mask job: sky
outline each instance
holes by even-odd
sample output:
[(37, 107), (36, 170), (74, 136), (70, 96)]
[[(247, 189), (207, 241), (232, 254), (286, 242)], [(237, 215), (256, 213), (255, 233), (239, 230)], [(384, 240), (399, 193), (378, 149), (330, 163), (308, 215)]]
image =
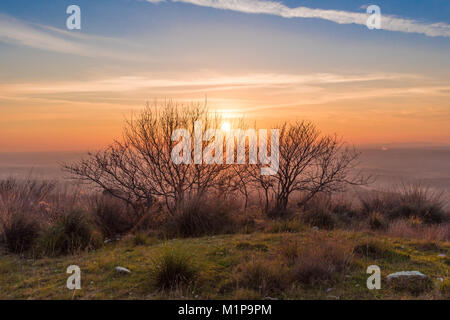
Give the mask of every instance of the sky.
[[(255, 0), (57, 0), (1, 0), (0, 5), (0, 152), (78, 150), (97, 149), (120, 137), (123, 121), (148, 102), (170, 99), (185, 102), (207, 100), (209, 107), (230, 118), (241, 117), (256, 119), (267, 126), (287, 120), (311, 120), (325, 133), (336, 133), (354, 145), (420, 144), (427, 145), (450, 145), (450, 2), (433, 0), (360, 1), (314, 0), (265, 1)], [(81, 30), (68, 30), (66, 25), (68, 5), (79, 5), (81, 12)], [(377, 4), (381, 10), (381, 30), (368, 30), (366, 7)]]

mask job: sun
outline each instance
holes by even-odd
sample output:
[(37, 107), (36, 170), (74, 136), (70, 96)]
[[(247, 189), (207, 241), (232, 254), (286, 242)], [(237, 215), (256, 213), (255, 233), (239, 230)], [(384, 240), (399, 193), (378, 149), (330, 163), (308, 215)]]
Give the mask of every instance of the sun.
[(226, 132), (232, 131), (231, 130), (231, 126), (229, 122), (223, 122), (221, 126), (221, 130), (225, 131)]

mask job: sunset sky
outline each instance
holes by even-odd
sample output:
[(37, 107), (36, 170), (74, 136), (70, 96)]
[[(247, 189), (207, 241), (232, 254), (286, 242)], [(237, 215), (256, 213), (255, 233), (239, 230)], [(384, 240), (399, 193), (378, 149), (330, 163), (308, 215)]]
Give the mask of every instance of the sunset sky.
[[(83, 150), (101, 147), (120, 135), (123, 120), (133, 111), (142, 108), (146, 101), (169, 99), (181, 101), (202, 101), (207, 97), (209, 106), (223, 113), (225, 117), (241, 117), (254, 118), (268, 125), (282, 120), (305, 119), (314, 121), (323, 132), (341, 134), (347, 141), (357, 145), (402, 143), (450, 145), (450, 0), (405, 0), (368, 2), (363, 0), (293, 0), (285, 1), (229, 0), (70, 0), (1, 0), (0, 5), (0, 152), (33, 151)], [(367, 19), (366, 7), (372, 3), (381, 7), (383, 30), (369, 30), (364, 23)], [(71, 3), (81, 7), (81, 30), (67, 30), (66, 25), (66, 9)]]

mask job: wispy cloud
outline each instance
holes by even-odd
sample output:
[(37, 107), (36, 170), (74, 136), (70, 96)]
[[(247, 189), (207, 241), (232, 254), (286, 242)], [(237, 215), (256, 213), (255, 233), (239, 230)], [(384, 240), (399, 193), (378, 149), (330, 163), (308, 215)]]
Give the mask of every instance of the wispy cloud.
[(142, 76), (117, 76), (109, 78), (61, 82), (38, 82), (7, 84), (0, 87), (0, 100), (15, 103), (45, 105), (75, 105), (79, 106), (90, 105), (101, 109), (104, 105), (131, 106), (139, 106), (145, 100), (168, 97), (183, 101), (201, 98), (206, 94), (215, 107), (225, 109), (233, 108), (248, 112), (258, 112), (264, 110), (295, 107), (299, 106), (335, 104), (339, 101), (360, 101), (376, 99), (423, 97), (441, 99), (448, 97), (450, 90), (449, 84), (439, 82), (412, 74), (380, 73), (370, 74), (345, 74), (325, 73), (299, 74), (261, 73), (226, 75), (225, 74), (207, 74), (181, 74), (170, 77), (162, 77), (157, 74)]
[[(96, 57), (111, 58), (125, 60), (133, 60), (141, 58), (126, 51), (129, 45), (118, 40), (109, 38), (89, 35), (72, 32), (52, 27), (36, 24), (26, 23), (7, 15), (0, 13), (0, 42), (2, 42), (30, 47), (48, 51), (92, 57)], [(119, 41), (121, 45), (119, 50), (117, 49)]]
[[(270, 1), (248, 0), (172, 0), (172, 2), (182, 2), (200, 6), (226, 10), (230, 10), (252, 14), (265, 14), (274, 15), (286, 18), (316, 18), (331, 21), (340, 24), (349, 24), (366, 25), (368, 14), (338, 10), (313, 9), (306, 7), (301, 7), (291, 8), (279, 2)], [(382, 14), (382, 30), (396, 31), (408, 33), (418, 33), (433, 37), (439, 36), (446, 37), (450, 37), (450, 25), (443, 23), (423, 23), (415, 20)]]
[(324, 86), (328, 85), (351, 84), (366, 82), (377, 81), (413, 80), (418, 78), (418, 75), (389, 73), (379, 73), (360, 75), (346, 75), (330, 73), (296, 74), (266, 73), (254, 73), (250, 74), (230, 75), (215, 74), (205, 75), (190, 75), (168, 78), (155, 75), (145, 76), (120, 76), (104, 79), (61, 82), (20, 83), (3, 85), (0, 91), (3, 95), (14, 94), (42, 94), (108, 92), (125, 92), (154, 89), (159, 90), (169, 90), (173, 91), (186, 90), (192, 92), (196, 90), (204, 91), (213, 90), (227, 91), (242, 88), (289, 88), (294, 87), (298, 89)]

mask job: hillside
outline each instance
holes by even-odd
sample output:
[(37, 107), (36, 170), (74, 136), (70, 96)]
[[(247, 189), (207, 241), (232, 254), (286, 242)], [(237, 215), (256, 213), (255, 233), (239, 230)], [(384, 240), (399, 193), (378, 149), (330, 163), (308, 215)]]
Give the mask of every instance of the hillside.
[[(0, 255), (0, 299), (165, 299), (169, 298), (206, 299), (414, 299), (449, 299), (450, 258), (450, 242), (399, 239), (368, 233), (359, 233), (347, 231), (320, 231), (316, 229), (303, 228), (295, 233), (262, 233), (227, 235), (166, 241), (148, 236), (139, 235), (108, 243), (99, 249), (72, 256), (32, 259), (6, 254)], [(385, 277), (391, 272), (417, 270), (428, 276), (427, 282), (400, 287), (388, 285)], [(379, 265), (382, 273), (382, 290), (368, 290), (366, 286), (366, 268), (370, 265)], [(81, 290), (71, 291), (66, 288), (66, 280), (70, 275), (65, 272), (68, 265), (78, 265), (81, 269)], [(116, 265), (130, 269), (132, 274), (120, 274), (115, 269)], [(163, 289), (164, 284), (171, 285), (174, 278), (187, 280), (177, 282), (176, 288)]]

